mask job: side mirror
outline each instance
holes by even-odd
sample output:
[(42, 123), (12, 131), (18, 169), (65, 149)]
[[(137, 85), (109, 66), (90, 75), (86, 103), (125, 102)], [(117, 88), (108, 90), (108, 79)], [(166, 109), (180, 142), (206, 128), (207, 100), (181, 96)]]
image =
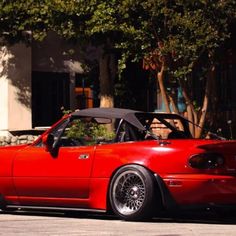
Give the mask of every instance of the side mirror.
[(53, 148), (54, 140), (54, 135), (49, 133), (50, 134), (45, 135), (42, 140), (42, 141), (45, 146), (45, 150), (48, 152), (52, 152)]

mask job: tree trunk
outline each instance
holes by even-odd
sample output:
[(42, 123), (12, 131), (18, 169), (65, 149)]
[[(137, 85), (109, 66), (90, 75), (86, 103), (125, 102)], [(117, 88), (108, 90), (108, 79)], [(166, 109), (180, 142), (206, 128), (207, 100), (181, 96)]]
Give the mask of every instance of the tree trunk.
[[(163, 62), (160, 72), (157, 73), (157, 82), (158, 82), (161, 93), (162, 98), (164, 103), (165, 109), (167, 113), (171, 113), (169, 97), (166, 91), (166, 89), (164, 85), (165, 68), (164, 62)], [(175, 127), (175, 123), (171, 121), (171, 125)]]
[(100, 86), (100, 107), (114, 107), (114, 80), (116, 73), (116, 65), (114, 55), (110, 54), (104, 54), (99, 60), (99, 68), (100, 74), (99, 72)]
[(206, 118), (207, 111), (208, 107), (209, 101), (210, 90), (212, 86), (212, 83), (211, 83), (213, 79), (215, 71), (215, 67), (214, 65), (211, 69), (211, 70), (207, 79), (206, 84), (204, 98), (202, 107), (201, 111), (201, 115), (200, 117), (198, 126), (196, 127), (195, 136), (196, 138), (200, 138), (202, 133)]
[(193, 137), (195, 137), (195, 125), (193, 124), (198, 124), (197, 114), (195, 110), (192, 102), (187, 92), (184, 82), (180, 79), (179, 81), (182, 89), (182, 93), (185, 100), (187, 115), (187, 119), (190, 121), (189, 126), (190, 131)]
[(166, 66), (162, 65), (160, 72), (157, 73), (157, 82), (158, 82), (161, 93), (161, 97), (162, 96), (166, 111), (170, 113), (171, 111), (169, 106), (169, 102), (168, 98), (164, 84), (164, 79), (165, 67)]
[(176, 94), (174, 93), (170, 93), (168, 97), (172, 108), (173, 108), (173, 110), (176, 114), (180, 114), (177, 104)]
[[(169, 97), (170, 103), (173, 109), (174, 113), (179, 114), (180, 114), (177, 104), (176, 98), (176, 94), (171, 93), (173, 94), (169, 95)], [(180, 130), (184, 130), (184, 128), (182, 122), (178, 121), (177, 122), (177, 127), (176, 127), (175, 123), (171, 124), (173, 125), (177, 128), (178, 127)]]

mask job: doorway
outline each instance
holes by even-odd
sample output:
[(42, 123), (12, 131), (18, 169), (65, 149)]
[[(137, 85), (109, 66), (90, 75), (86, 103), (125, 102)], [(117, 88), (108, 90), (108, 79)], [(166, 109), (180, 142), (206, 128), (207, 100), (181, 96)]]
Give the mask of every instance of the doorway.
[(70, 106), (70, 98), (69, 94), (70, 88), (69, 89), (70, 83), (70, 78), (68, 73), (43, 72), (34, 71), (32, 74), (32, 123), (33, 127), (44, 126), (50, 126), (63, 116), (62, 109), (69, 110)]

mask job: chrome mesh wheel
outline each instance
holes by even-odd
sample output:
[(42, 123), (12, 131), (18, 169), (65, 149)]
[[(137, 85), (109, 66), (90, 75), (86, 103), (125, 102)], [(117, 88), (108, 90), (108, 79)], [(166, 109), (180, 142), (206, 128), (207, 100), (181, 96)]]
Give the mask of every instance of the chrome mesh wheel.
[(112, 191), (112, 197), (117, 209), (122, 215), (129, 215), (134, 213), (138, 211), (145, 201), (146, 193), (145, 185), (142, 178), (137, 171), (128, 170), (121, 173), (117, 179), (115, 180)]

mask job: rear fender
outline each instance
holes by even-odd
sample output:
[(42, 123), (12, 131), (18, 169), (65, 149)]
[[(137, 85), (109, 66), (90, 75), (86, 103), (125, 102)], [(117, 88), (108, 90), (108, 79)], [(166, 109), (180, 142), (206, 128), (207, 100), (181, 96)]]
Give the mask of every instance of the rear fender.
[(161, 202), (164, 209), (169, 210), (170, 210), (176, 207), (177, 205), (176, 201), (175, 201), (170, 192), (166, 186), (165, 182), (162, 179), (159, 175), (155, 173), (154, 176), (155, 181), (160, 191), (161, 198)]

